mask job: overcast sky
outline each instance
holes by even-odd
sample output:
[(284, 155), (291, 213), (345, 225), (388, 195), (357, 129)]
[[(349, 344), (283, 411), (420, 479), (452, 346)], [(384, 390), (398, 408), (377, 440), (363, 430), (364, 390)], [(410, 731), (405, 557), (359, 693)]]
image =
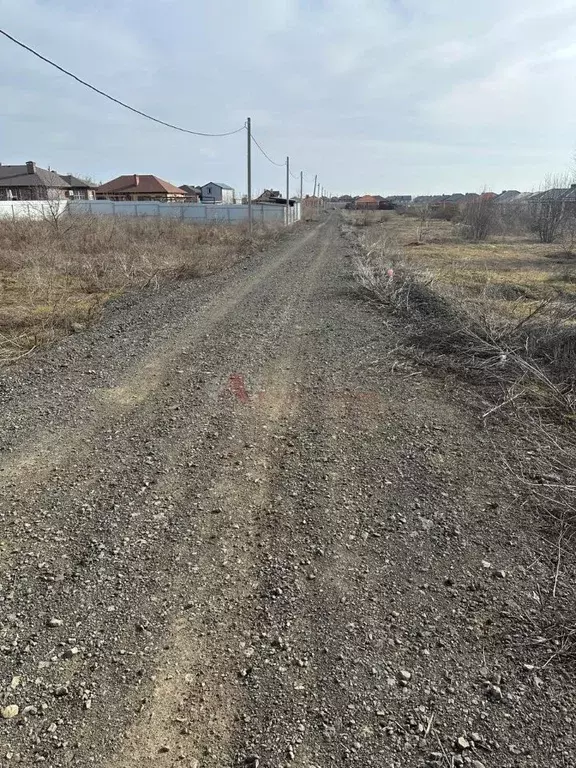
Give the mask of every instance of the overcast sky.
[[(3, 29), (93, 84), (140, 109), (193, 130), (216, 132), (236, 129), (251, 114), (256, 137), (271, 156), (281, 162), (289, 153), (295, 173), (302, 168), (333, 193), (409, 194), (535, 188), (547, 174), (570, 169), (576, 147), (576, 0), (229, 0), (0, 0), (0, 24)], [(106, 181), (122, 173), (152, 173), (179, 185), (221, 181), (245, 191), (245, 134), (221, 138), (201, 138), (170, 131), (125, 111), (86, 89), (8, 41), (0, 37), (0, 161), (7, 164), (35, 160), (38, 164)], [(285, 174), (256, 153), (254, 176), (255, 189), (283, 187)]]

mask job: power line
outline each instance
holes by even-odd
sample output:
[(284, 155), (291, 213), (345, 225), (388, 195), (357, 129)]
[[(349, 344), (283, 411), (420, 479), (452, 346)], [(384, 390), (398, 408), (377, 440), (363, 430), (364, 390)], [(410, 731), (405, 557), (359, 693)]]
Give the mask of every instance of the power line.
[(272, 160), (262, 147), (252, 135), (252, 140), (257, 147), (260, 151), (266, 158), (269, 162), (276, 166), (281, 167), (286, 167), (286, 162), (279, 163)]
[[(273, 160), (266, 152), (252, 134), (252, 140), (257, 147), (267, 160), (274, 165), (278, 167), (285, 167), (287, 162), (279, 163)], [(299, 175), (295, 175), (290, 169), (290, 175), (294, 180), (299, 181), (300, 179)], [(307, 174), (303, 174), (309, 181)]]
[(154, 117), (119, 100), (82, 79), (54, 62), (1, 29), (0, 34), (35, 56), (86, 87), (115, 103), (145, 118), (169, 128), (188, 134), (209, 137), (222, 137), (232, 135), (240, 132), (246, 128), (245, 125), (235, 130), (222, 133), (210, 133), (190, 130), (167, 122)]

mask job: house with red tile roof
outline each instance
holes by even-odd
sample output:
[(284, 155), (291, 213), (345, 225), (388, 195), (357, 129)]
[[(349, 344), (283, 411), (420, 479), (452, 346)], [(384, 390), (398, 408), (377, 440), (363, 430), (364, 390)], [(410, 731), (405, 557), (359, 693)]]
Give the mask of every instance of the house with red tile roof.
[(178, 187), (153, 175), (139, 174), (129, 174), (120, 176), (96, 188), (96, 199), (120, 200), (169, 202), (175, 200), (179, 201), (186, 197), (186, 192)]

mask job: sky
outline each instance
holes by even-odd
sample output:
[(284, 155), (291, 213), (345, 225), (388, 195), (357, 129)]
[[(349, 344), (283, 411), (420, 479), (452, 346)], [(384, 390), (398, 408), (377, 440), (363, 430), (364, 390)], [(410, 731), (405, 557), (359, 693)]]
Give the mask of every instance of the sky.
[[(282, 163), (288, 154), (294, 174), (305, 171), (304, 193), (312, 193), (314, 174), (330, 194), (424, 194), (537, 188), (546, 176), (573, 169), (576, 144), (576, 4), (573, 0), (242, 0), (97, 0), (0, 0), (0, 25), (2, 29), (111, 95), (166, 121), (206, 133), (238, 129), (251, 115), (254, 135), (272, 159)], [(18, 164), (31, 160), (60, 172), (86, 175), (102, 183), (124, 173), (151, 173), (176, 184), (228, 183), (241, 193), (246, 191), (246, 133), (220, 138), (205, 138), (178, 133), (138, 117), (92, 92), (0, 36), (0, 163)], [(254, 190), (285, 188), (285, 170), (269, 162), (254, 148)]]

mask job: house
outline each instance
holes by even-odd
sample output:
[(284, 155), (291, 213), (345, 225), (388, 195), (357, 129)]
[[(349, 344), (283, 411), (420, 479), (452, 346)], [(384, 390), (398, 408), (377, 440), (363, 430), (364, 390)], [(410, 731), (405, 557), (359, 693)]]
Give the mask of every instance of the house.
[(563, 198), (565, 202), (572, 204), (576, 203), (576, 183), (572, 183)]
[(414, 197), (413, 204), (419, 206), (425, 206), (438, 205), (448, 197), (447, 195), (423, 195)]
[(396, 206), (400, 206), (400, 207), (408, 205), (412, 202), (412, 197), (409, 195), (393, 195), (387, 197), (387, 200)]
[(265, 189), (263, 193), (253, 200), (254, 203), (277, 203), (281, 198), (281, 194), (279, 191), (270, 189)]
[(529, 203), (548, 203), (562, 201), (571, 191), (571, 189), (565, 188), (555, 188), (546, 190), (532, 194), (529, 199)]
[(96, 198), (121, 201), (152, 201), (163, 202), (182, 201), (186, 196), (185, 192), (176, 186), (153, 175), (130, 174), (120, 176), (96, 188)]
[(457, 205), (465, 201), (465, 195), (462, 193), (454, 193), (444, 198), (441, 204), (448, 205)]
[(208, 182), (201, 187), (201, 199), (202, 203), (212, 203), (233, 204), (235, 201), (234, 189), (228, 185), (214, 182)]
[(65, 194), (68, 199), (87, 200), (95, 199), (97, 186), (85, 180), (70, 174), (59, 174), (62, 179), (68, 183), (70, 189), (66, 190)]
[(498, 204), (508, 204), (517, 201), (517, 198), (522, 194), (516, 190), (504, 190), (494, 198), (494, 202)]
[(31, 160), (22, 165), (0, 165), (0, 200), (11, 200), (22, 201), (56, 199), (64, 199), (71, 188), (70, 184), (53, 171), (39, 167)]
[(187, 185), (180, 185), (179, 189), (185, 193), (187, 202), (197, 203), (200, 202), (201, 194), (201, 188), (197, 186)]
[(375, 196), (369, 195), (365, 195), (356, 199), (355, 204), (355, 208), (359, 209), (370, 210), (377, 210), (379, 207), (379, 199)]

